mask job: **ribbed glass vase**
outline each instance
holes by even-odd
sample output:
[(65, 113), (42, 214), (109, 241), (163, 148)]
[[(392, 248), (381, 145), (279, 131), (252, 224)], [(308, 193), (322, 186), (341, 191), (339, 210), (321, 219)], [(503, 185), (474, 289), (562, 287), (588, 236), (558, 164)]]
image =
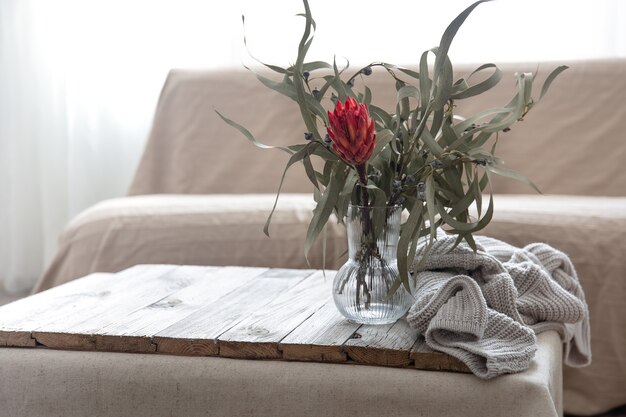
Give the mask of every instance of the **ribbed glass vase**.
[(413, 297), (401, 284), (391, 296), (390, 292), (399, 275), (397, 264), (397, 248), (400, 230), (401, 206), (382, 207), (356, 206), (350, 205), (346, 220), (349, 251), (349, 259), (339, 270), (334, 278), (333, 287), (334, 301), (339, 311), (347, 318), (357, 323), (370, 324), (386, 324), (394, 322), (405, 314), (413, 303)]

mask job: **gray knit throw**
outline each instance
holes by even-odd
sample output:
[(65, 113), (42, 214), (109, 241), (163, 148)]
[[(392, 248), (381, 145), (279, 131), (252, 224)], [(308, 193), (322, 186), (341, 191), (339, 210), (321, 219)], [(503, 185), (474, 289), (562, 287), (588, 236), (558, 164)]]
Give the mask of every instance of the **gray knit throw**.
[[(433, 350), (442, 351), (464, 362), (474, 374), (481, 378), (489, 379), (502, 374), (519, 372), (528, 368), (537, 348), (535, 333), (556, 329), (565, 345), (564, 364), (576, 367), (588, 365), (591, 361), (589, 315), (583, 292), (573, 265), (568, 256), (546, 244), (536, 242), (521, 249), (491, 238), (474, 237), (479, 251), (475, 252), (464, 242), (452, 250), (456, 237), (440, 234), (432, 247), (430, 255), (422, 270), (417, 272), (415, 292), (416, 301), (407, 315), (408, 323), (420, 332)], [(424, 246), (418, 249), (417, 260), (424, 251)]]

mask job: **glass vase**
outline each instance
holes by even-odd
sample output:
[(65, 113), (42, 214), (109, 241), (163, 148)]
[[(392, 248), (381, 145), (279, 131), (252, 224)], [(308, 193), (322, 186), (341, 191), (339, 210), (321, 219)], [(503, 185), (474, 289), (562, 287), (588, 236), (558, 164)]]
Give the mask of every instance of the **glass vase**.
[[(397, 248), (400, 232), (401, 206), (384, 207), (355, 206), (350, 204), (346, 219), (349, 253), (349, 260), (338, 270), (333, 283), (333, 295), (335, 304), (342, 315), (355, 322), (365, 324), (384, 324), (393, 323), (407, 312), (414, 300), (403, 285), (397, 286), (399, 275), (397, 264)], [(393, 292), (394, 283), (397, 289)]]

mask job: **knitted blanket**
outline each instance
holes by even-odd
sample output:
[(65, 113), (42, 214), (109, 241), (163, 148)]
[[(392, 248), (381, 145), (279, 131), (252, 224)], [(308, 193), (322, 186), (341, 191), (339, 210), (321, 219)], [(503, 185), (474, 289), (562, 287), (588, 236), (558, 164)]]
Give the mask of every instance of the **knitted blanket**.
[[(589, 316), (583, 292), (573, 265), (568, 256), (546, 244), (536, 242), (521, 249), (491, 238), (474, 237), (479, 251), (475, 252), (464, 242), (452, 250), (456, 237), (440, 234), (434, 243), (429, 257), (422, 270), (416, 273), (415, 302), (407, 316), (408, 323), (420, 332), (433, 350), (442, 351), (463, 361), (475, 375), (486, 380), (502, 374), (522, 371), (528, 368), (537, 348), (535, 333), (556, 329), (565, 345), (564, 363), (576, 367), (588, 365), (591, 360)], [(417, 258), (426, 249), (424, 244), (418, 249)]]

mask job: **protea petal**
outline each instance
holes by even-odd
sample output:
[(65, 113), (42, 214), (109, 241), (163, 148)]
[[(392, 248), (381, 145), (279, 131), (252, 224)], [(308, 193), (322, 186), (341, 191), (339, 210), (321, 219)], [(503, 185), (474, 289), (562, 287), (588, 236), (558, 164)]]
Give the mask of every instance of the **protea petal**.
[(372, 155), (375, 143), (375, 127), (373, 119), (371, 118), (366, 104), (361, 103), (357, 103), (355, 99), (350, 97), (344, 103), (337, 101), (335, 108), (333, 112), (328, 111), (329, 125), (327, 129), (328, 134), (332, 141), (332, 148), (339, 157), (346, 163), (356, 165), (360, 165), (366, 162)]

